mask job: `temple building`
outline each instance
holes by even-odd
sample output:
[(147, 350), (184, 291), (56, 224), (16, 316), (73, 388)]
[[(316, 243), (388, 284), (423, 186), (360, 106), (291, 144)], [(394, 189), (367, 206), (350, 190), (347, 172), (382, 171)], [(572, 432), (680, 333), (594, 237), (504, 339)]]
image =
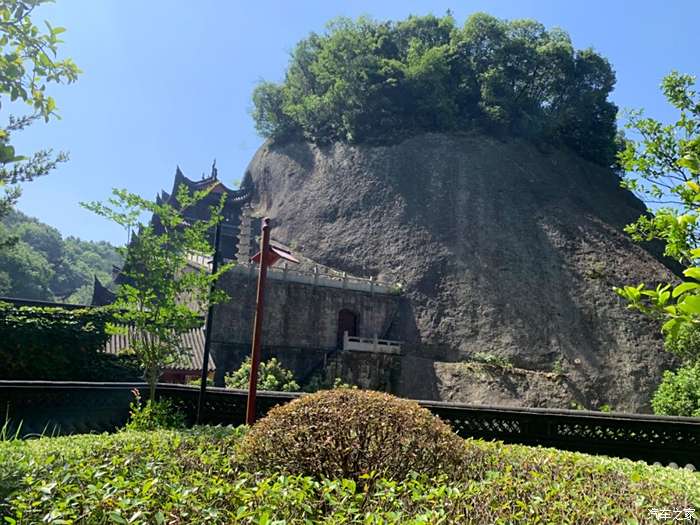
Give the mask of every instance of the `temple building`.
[[(233, 190), (226, 187), (218, 178), (218, 171), (214, 161), (210, 176), (194, 182), (186, 177), (177, 166), (171, 193), (162, 192), (156, 199), (157, 204), (166, 203), (178, 209), (177, 192), (181, 186), (186, 187), (190, 194), (210, 188), (209, 194), (193, 206), (187, 208), (185, 212), (185, 220), (192, 222), (209, 219), (209, 208), (218, 204), (222, 195), (226, 196), (223, 212), (223, 221), (221, 227), (221, 235), (220, 246), (223, 258), (231, 260), (237, 259), (239, 235), (240, 234), (242, 209), (250, 201), (250, 194), (246, 189)], [(158, 216), (153, 216), (152, 221), (157, 234), (160, 223)], [(213, 231), (211, 241), (213, 245)]]
[[(202, 176), (201, 180), (192, 180), (186, 177), (178, 166), (176, 169), (171, 192), (162, 191), (154, 198), (157, 204), (167, 203), (178, 209), (177, 194), (180, 187), (184, 186), (191, 195), (198, 191), (210, 189), (209, 194), (194, 205), (186, 209), (185, 217), (188, 222), (194, 222), (208, 219), (210, 207), (218, 204), (222, 194), (226, 196), (224, 208), (222, 212), (223, 220), (221, 227), (220, 249), (224, 260), (234, 260), (238, 258), (240, 248), (242, 257), (248, 258), (253, 248), (250, 244), (251, 239), (250, 228), (250, 221), (246, 222), (245, 229), (243, 236), (244, 244), (240, 246), (242, 210), (250, 200), (250, 193), (243, 189), (233, 190), (225, 186), (218, 178), (218, 171), (215, 161), (211, 169), (211, 173), (209, 177)], [(108, 284), (103, 283), (95, 276), (91, 304), (95, 306), (103, 306), (113, 303), (116, 298), (113, 288), (121, 282), (121, 268), (113, 267), (112, 274), (112, 283)], [(162, 228), (159, 217), (154, 215), (150, 221), (157, 233), (162, 233)], [(210, 232), (210, 241), (213, 246), (214, 232)]]
[[(264, 322), (263, 359), (278, 358), (283, 365), (294, 372), (301, 385), (313, 379), (330, 380), (336, 377), (359, 386), (383, 390), (396, 390), (398, 360), (401, 354), (401, 299), (395, 288), (373, 280), (356, 277), (327, 267), (305, 257), (303, 253), (295, 253), (301, 264), (290, 267), (281, 262), (269, 269), (266, 290), (266, 316)], [(155, 200), (178, 206), (176, 197), (179, 186), (184, 185), (190, 193), (213, 187), (207, 197), (185, 211), (187, 221), (207, 220), (210, 206), (217, 204), (222, 194), (226, 194), (221, 235), (220, 250), (225, 261), (236, 261), (236, 265), (220, 279), (219, 285), (231, 299), (215, 307), (211, 337), (212, 359), (209, 364), (217, 385), (223, 386), (225, 374), (237, 369), (250, 351), (255, 305), (256, 266), (249, 259), (256, 252), (261, 219), (253, 215), (251, 188), (232, 190), (219, 181), (217, 169), (213, 164), (210, 176), (197, 181), (190, 180), (177, 167), (171, 192), (160, 192)], [(183, 362), (202, 364), (204, 333), (203, 327), (185, 339), (188, 357)], [(92, 305), (105, 305), (114, 301), (115, 293), (95, 278)], [(128, 338), (112, 338), (106, 351), (117, 353), (128, 346)], [(172, 380), (194, 376), (196, 371), (180, 368), (165, 375)], [(210, 259), (193, 257), (190, 265), (208, 268)], [(122, 276), (116, 267), (112, 287), (119, 285)], [(150, 219), (155, 228), (159, 228), (159, 218), (155, 216)]]

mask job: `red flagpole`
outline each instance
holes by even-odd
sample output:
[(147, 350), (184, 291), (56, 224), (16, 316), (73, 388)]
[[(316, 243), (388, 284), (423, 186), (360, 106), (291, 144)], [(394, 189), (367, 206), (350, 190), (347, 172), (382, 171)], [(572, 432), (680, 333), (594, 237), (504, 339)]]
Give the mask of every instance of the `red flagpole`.
[(258, 370), (260, 359), (264, 305), (264, 291), (270, 250), (269, 245), (270, 231), (269, 218), (264, 218), (262, 222), (261, 242), (258, 279), (257, 286), (256, 311), (254, 325), (251, 358), (251, 367), (249, 381), (246, 418), (246, 424), (251, 425), (256, 421), (256, 397)]

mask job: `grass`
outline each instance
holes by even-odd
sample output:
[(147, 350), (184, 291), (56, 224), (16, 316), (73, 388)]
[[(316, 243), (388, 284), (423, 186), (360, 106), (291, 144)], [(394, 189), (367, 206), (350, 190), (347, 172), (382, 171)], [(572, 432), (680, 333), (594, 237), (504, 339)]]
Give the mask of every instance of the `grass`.
[(0, 512), (5, 524), (55, 523), (118, 524), (132, 523), (215, 524), (237, 523), (252, 524), (361, 523), (370, 524), (505, 523), (601, 524), (659, 523), (650, 513), (651, 508), (698, 508), (700, 504), (700, 476), (688, 471), (649, 466), (641, 463), (540, 448), (467, 440), (474, 460), (465, 464), (461, 479), (429, 479), (416, 474), (400, 482), (367, 479), (368, 483), (278, 475), (269, 477), (246, 471), (237, 463), (235, 449), (244, 429), (201, 427), (190, 430), (139, 432), (48, 438), (25, 441), (12, 440), (0, 443)]

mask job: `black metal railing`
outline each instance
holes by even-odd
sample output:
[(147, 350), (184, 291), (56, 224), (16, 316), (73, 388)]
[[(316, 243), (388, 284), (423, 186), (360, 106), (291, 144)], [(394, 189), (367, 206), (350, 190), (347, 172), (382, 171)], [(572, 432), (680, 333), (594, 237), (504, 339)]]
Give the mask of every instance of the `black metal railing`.
[(423, 401), (422, 405), (450, 424), (460, 436), (500, 440), (509, 443), (543, 446), (595, 454), (601, 454), (659, 463), (666, 465), (673, 463), (682, 466), (689, 464), (700, 467), (700, 419), (694, 418), (552, 409), (477, 406), (428, 401)]
[[(700, 465), (700, 419), (692, 418), (550, 409), (478, 406), (430, 401), (418, 402), (450, 424), (460, 436), (500, 440), (509, 443), (546, 446), (569, 450), (677, 465)], [(21, 422), (20, 435), (63, 434), (112, 431), (124, 425), (128, 417), (129, 403), (133, 400), (132, 389), (139, 389), (144, 396), (148, 387), (143, 383), (99, 383), (0, 381), (0, 427), (8, 417), (8, 432), (13, 432)], [(203, 423), (243, 425), (246, 409), (246, 391), (208, 388), (203, 413)], [(193, 422), (197, 404), (198, 388), (183, 385), (159, 384), (156, 392), (159, 397), (171, 399)], [(262, 416), (273, 407), (298, 397), (296, 393), (258, 392), (257, 415)]]

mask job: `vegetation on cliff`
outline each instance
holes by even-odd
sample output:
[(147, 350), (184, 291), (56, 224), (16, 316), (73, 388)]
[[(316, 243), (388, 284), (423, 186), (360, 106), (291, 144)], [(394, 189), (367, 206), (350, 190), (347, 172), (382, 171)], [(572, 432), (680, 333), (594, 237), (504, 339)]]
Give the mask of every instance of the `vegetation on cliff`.
[(264, 136), (276, 139), (299, 137), (315, 142), (345, 141), (354, 142), (383, 142), (426, 131), (447, 132), (480, 129), (500, 134), (514, 134), (549, 143), (566, 145), (592, 161), (607, 166), (614, 164), (616, 151), (616, 106), (607, 99), (615, 83), (615, 75), (607, 60), (591, 49), (575, 50), (567, 32), (557, 29), (548, 30), (541, 24), (531, 20), (504, 21), (480, 12), (472, 16), (459, 28), (450, 13), (443, 17), (413, 16), (398, 22), (379, 22), (364, 18), (353, 20), (341, 18), (331, 22), (325, 34), (313, 33), (299, 43), (293, 52), (283, 83), (262, 82), (253, 93), (254, 117), (258, 131)]

